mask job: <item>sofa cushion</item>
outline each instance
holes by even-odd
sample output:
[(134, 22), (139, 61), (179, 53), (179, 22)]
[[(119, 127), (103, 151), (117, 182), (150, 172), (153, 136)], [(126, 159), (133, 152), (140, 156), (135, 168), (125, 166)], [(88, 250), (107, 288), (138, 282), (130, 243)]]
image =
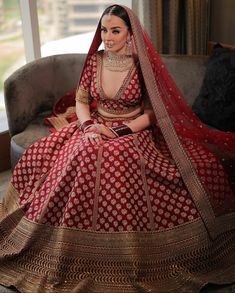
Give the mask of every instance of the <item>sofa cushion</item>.
[(12, 141), (19, 146), (24, 149), (26, 149), (32, 144), (38, 140), (39, 140), (45, 136), (49, 135), (49, 127), (40, 125), (41, 124), (37, 124), (31, 123), (33, 124), (29, 124), (27, 128), (22, 132), (13, 136), (12, 139)]
[(30, 145), (44, 137), (50, 134), (50, 127), (44, 125), (44, 119), (50, 115), (49, 112), (45, 112), (41, 114), (27, 126), (25, 130), (17, 134), (12, 136), (11, 141), (11, 165), (13, 169), (19, 159), (23, 153)]
[(235, 52), (223, 47), (219, 44), (214, 46), (212, 54), (208, 61), (207, 68), (201, 89), (199, 94), (196, 98), (192, 108), (194, 111), (203, 122), (211, 126), (224, 131), (235, 131), (235, 58)]

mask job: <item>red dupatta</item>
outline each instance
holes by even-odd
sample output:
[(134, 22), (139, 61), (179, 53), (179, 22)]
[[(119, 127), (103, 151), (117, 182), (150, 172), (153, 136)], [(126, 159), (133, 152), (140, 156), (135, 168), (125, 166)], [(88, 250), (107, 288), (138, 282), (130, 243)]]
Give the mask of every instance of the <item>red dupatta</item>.
[[(169, 74), (160, 57), (156, 51), (148, 35), (141, 26), (140, 22), (132, 10), (124, 6), (122, 6), (128, 13), (130, 20), (132, 32), (132, 44), (135, 49), (138, 56), (146, 88), (159, 126), (162, 132), (176, 164), (198, 210), (211, 237), (215, 237), (222, 232), (235, 228), (235, 211), (228, 214), (216, 217), (211, 206), (208, 195), (208, 191), (196, 170), (195, 163), (191, 162), (187, 153), (183, 146), (184, 140), (190, 140), (202, 145), (215, 154), (220, 161), (229, 177), (232, 190), (234, 197), (235, 189), (235, 133), (225, 132), (209, 128), (200, 121), (192, 111), (185, 101), (174, 81)], [(100, 20), (85, 62), (84, 67), (85, 68), (88, 57), (98, 50), (101, 43), (101, 20)]]

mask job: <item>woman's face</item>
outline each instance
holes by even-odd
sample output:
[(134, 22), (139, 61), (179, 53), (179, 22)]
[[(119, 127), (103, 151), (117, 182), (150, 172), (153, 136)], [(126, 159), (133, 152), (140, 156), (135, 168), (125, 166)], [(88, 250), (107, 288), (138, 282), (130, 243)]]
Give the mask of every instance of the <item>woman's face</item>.
[(114, 15), (104, 15), (101, 21), (101, 37), (105, 47), (105, 50), (108, 51), (118, 54), (125, 54), (126, 50), (127, 42), (130, 38), (130, 34), (128, 30), (128, 28), (124, 21), (120, 18)]

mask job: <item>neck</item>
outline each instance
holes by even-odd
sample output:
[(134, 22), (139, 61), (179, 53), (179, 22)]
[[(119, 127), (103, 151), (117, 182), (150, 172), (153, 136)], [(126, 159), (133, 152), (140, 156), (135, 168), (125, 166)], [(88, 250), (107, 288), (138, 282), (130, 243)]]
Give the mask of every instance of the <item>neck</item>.
[(118, 59), (122, 58), (124, 59), (133, 57), (131, 55), (127, 55), (124, 53), (114, 52), (110, 51), (106, 51), (106, 53), (108, 57), (109, 58), (114, 59)]

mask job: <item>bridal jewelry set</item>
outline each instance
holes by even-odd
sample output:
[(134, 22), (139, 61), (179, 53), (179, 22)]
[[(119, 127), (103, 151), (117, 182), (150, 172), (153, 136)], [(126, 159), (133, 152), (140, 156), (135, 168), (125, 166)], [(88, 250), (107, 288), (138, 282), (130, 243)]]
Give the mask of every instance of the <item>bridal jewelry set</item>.
[(127, 52), (127, 53), (122, 55), (118, 55), (112, 52), (108, 51), (104, 51), (103, 60), (103, 64), (106, 69), (110, 71), (123, 72), (129, 70), (132, 66), (134, 62), (133, 63), (133, 58), (131, 53), (130, 50), (130, 46), (128, 43)]

